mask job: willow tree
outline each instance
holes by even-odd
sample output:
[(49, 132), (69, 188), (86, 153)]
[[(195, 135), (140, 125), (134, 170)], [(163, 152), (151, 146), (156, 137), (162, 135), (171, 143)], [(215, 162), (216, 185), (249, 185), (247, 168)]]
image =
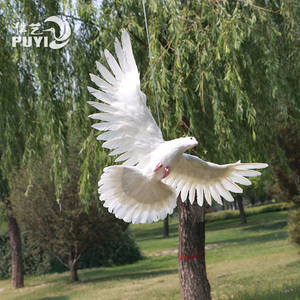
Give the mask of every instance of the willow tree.
[[(294, 1), (268, 1), (267, 6), (265, 1), (174, 1), (153, 1), (146, 3), (146, 11), (148, 18), (152, 53), (156, 78), (158, 98), (164, 136), (171, 139), (187, 133), (196, 137), (199, 143), (195, 151), (206, 160), (222, 163), (234, 162), (240, 159), (244, 161), (269, 161), (268, 152), (276, 135), (274, 113), (287, 116), (287, 107), (296, 106), (297, 92), (291, 88), (297, 82), (290, 65), (300, 62), (297, 52), (298, 34), (296, 21), (297, 5)], [(183, 299), (210, 299), (210, 287), (206, 276), (204, 243), (205, 233), (203, 208), (179, 200), (179, 270)], [(147, 43), (142, 4), (134, 1), (103, 1), (97, 23), (101, 31), (101, 42), (107, 49), (112, 50), (114, 37), (119, 36), (121, 28), (126, 28), (131, 35), (133, 50), (141, 75), (142, 89), (147, 95), (152, 112), (155, 116), (155, 102), (147, 49)], [(95, 142), (90, 139), (89, 144), (96, 148)]]
[(39, 136), (39, 126), (37, 126), (36, 109), (33, 104), (36, 99), (36, 91), (30, 65), (30, 55), (26, 48), (22, 54), (17, 49), (13, 49), (11, 45), (11, 37), (13, 33), (9, 28), (9, 22), (13, 23), (16, 19), (14, 14), (16, 9), (5, 11), (1, 10), (0, 25), (1, 23), (0, 52), (0, 130), (1, 134), (0, 143), (0, 182), (1, 208), (5, 211), (7, 216), (10, 239), (12, 262), (12, 282), (14, 287), (18, 288), (24, 286), (23, 275), (23, 269), (20, 228), (12, 211), (9, 196), (9, 186), (8, 175), (14, 167), (18, 167), (26, 156), (30, 156), (31, 151), (38, 149), (37, 137)]
[[(151, 46), (163, 134), (168, 139), (187, 134), (195, 136), (200, 143), (195, 150), (200, 157), (220, 164), (237, 161), (268, 161), (268, 151), (276, 134), (274, 113), (287, 117), (287, 107), (299, 107), (297, 91), (295, 65), (299, 65), (297, 16), (298, 4), (294, 1), (269, 0), (266, 5), (266, 1), (179, 1), (150, 1), (146, 3), (146, 12), (148, 17)], [(1, 169), (6, 179), (10, 166), (16, 166), (38, 152), (39, 141), (44, 138), (51, 142), (53, 161), (50, 174), (55, 183), (58, 199), (62, 187), (63, 177), (68, 175), (64, 162), (68, 155), (67, 135), (71, 129), (85, 138), (81, 153), (83, 160), (80, 188), (81, 199), (88, 205), (91, 195), (98, 192), (90, 178), (99, 177), (101, 170), (109, 161), (95, 138), (88, 119), (89, 109), (85, 101), (93, 98), (87, 95), (88, 73), (93, 72), (95, 67), (94, 61), (101, 58), (105, 47), (112, 51), (114, 39), (123, 27), (130, 33), (136, 60), (141, 73), (142, 89), (147, 95), (151, 112), (155, 115), (155, 100), (148, 56), (146, 35), (142, 4), (138, 1), (102, 1), (100, 7), (90, 1), (79, 1), (74, 9), (71, 1), (27, 1), (6, 2), (6, 7), (1, 7), (1, 26), (1, 51), (6, 59), (1, 59), (1, 134)], [(188, 299), (210, 299), (210, 289), (206, 274), (204, 244), (204, 212), (202, 208), (179, 201), (179, 269), (183, 298)], [(55, 52), (45, 48), (36, 48), (13, 50), (9, 43), (10, 32), (4, 31), (15, 21), (24, 19), (27, 23), (42, 22), (49, 15), (57, 15), (68, 19), (73, 25), (73, 35), (66, 47)], [(296, 108), (295, 120), (300, 117)], [(26, 77), (30, 81), (21, 86)], [(95, 171), (95, 165), (99, 168), (99, 172)], [(75, 30), (74, 24), (80, 28)]]
[[(18, 24), (24, 24), (26, 32), (30, 31), (29, 23), (42, 24), (41, 30), (45, 29), (43, 22), (47, 16), (62, 14), (64, 5), (58, 1), (51, 1), (39, 2), (27, 0), (28, 1), (5, 1), (0, 3), (0, 22), (1, 26), (0, 49), (0, 130), (1, 134), (0, 143), (0, 185), (1, 207), (5, 210), (8, 221), (8, 225), (10, 236), (12, 263), (12, 279), (14, 287), (18, 288), (24, 286), (21, 241), (21, 232), (11, 207), (10, 199), (9, 178), (12, 170), (19, 168), (22, 164), (26, 165), (36, 156), (42, 154), (43, 150), (41, 146), (46, 139), (50, 144), (53, 157), (52, 164), (49, 176), (55, 183), (57, 198), (59, 198), (62, 180), (67, 175), (67, 171), (64, 167), (64, 162), (67, 157), (68, 149), (66, 138), (70, 122), (68, 122), (72, 106), (71, 95), (72, 85), (70, 76), (71, 72), (67, 59), (67, 48), (60, 51), (42, 47), (25, 47), (21, 45), (13, 47), (12, 38), (20, 34)], [(25, 37), (31, 33), (24, 33)]]
[[(69, 175), (68, 160), (69, 153), (68, 136), (78, 136), (78, 144), (81, 137), (86, 137), (90, 132), (91, 121), (86, 117), (89, 113), (86, 87), (89, 76), (88, 71), (99, 56), (99, 42), (95, 41), (99, 35), (99, 31), (92, 19), (96, 9), (89, 1), (83, 1), (74, 6), (72, 2), (56, 0), (50, 1), (41, 1), (28, 0), (24, 1), (4, 1), (0, 3), (0, 58), (0, 128), (1, 132), (0, 145), (0, 193), (2, 206), (8, 217), (11, 245), (13, 287), (23, 287), (23, 274), (20, 230), (13, 213), (10, 202), (9, 178), (12, 171), (17, 170), (21, 165), (32, 166), (30, 162), (43, 154), (43, 145), (49, 145), (52, 159), (52, 163), (49, 169), (49, 178), (53, 181), (58, 202), (63, 189), (63, 183)], [(32, 34), (30, 24), (39, 24), (38, 32), (48, 36), (48, 40), (53, 39), (52, 33), (43, 29), (49, 29), (50, 25), (44, 22), (46, 18), (52, 16), (57, 16), (70, 23), (72, 30), (72, 34), (67, 45), (60, 49), (52, 49), (42, 45), (38, 46), (25, 47), (20, 43), (14, 48), (11, 41), (14, 36), (28, 37)], [(88, 190), (89, 194), (81, 192), (82, 200), (89, 199), (92, 193), (96, 194), (98, 186), (94, 185), (93, 190)], [(18, 31), (22, 26), (27, 31), (22, 34)], [(55, 24), (50, 24), (56, 28), (56, 36), (59, 29)], [(98, 161), (102, 162), (101, 155), (97, 155)], [(31, 170), (28, 166), (27, 170), (30, 176)], [(82, 150), (82, 155), (88, 155)]]

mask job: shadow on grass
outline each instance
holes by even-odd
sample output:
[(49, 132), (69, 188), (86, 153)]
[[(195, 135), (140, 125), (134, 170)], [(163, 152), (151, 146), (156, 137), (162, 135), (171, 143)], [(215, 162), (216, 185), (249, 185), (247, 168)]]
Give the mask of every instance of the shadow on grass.
[(296, 261), (298, 262), (294, 262), (286, 265), (286, 267), (298, 270), (300, 270), (300, 260)]
[(47, 297), (39, 298), (36, 300), (65, 300), (70, 299), (69, 297), (65, 296), (61, 296), (57, 297)]
[[(230, 239), (231, 238), (226, 238), (223, 242), (229, 243), (229, 244), (233, 243), (244, 244), (242, 243), (247, 244), (252, 243), (250, 244), (257, 243), (265, 243), (273, 241), (284, 240), (286, 240), (288, 235), (286, 232), (280, 232), (276, 233), (272, 233), (264, 234), (259, 235), (242, 237), (238, 238), (234, 238)], [(209, 242), (212, 244), (216, 243), (216, 244), (220, 243), (220, 240), (216, 240), (216, 241), (213, 240)]]
[[(131, 231), (134, 235), (137, 241), (138, 239), (138, 241), (157, 240), (164, 239), (163, 234), (163, 223), (160, 223), (161, 226), (157, 226), (152, 228), (137, 228), (131, 229)], [(178, 236), (178, 224), (174, 222), (175, 223), (169, 224), (169, 237), (174, 237)]]
[[(165, 275), (169, 275), (178, 273), (178, 269), (172, 269), (168, 270), (163, 270), (144, 272), (139, 272), (133, 273), (135, 272), (123, 274), (104, 274), (102, 275), (98, 273), (95, 277), (82, 279), (79, 283), (85, 284), (88, 283), (99, 283), (109, 281), (122, 280), (126, 279), (131, 280), (136, 280), (141, 279), (139, 280), (145, 279), (151, 277), (156, 277)], [(88, 277), (92, 275), (90, 274), (89, 273)]]
[(252, 299), (263, 300), (280, 300), (284, 299), (293, 300), (299, 300), (300, 298), (300, 284), (292, 284), (294, 285), (285, 286), (280, 289), (279, 289), (275, 287), (271, 289), (264, 291), (256, 291), (258, 290), (252, 291), (239, 292), (235, 295), (237, 296), (231, 299), (233, 299), (254, 300)]
[(267, 220), (263, 219), (259, 220), (259, 222), (256, 220), (252, 220), (250, 216), (249, 218), (247, 218), (248, 223), (246, 224), (242, 224), (236, 219), (223, 220), (222, 226), (221, 228), (219, 222), (215, 224), (213, 222), (209, 223), (207, 223), (206, 228), (207, 233), (208, 232), (212, 231), (211, 232), (231, 229), (235, 228), (236, 229), (241, 229), (245, 231), (254, 231), (265, 230), (270, 231), (284, 229), (287, 225), (287, 221), (286, 219), (282, 219), (278, 220), (278, 219), (271, 220), (267, 219)]
[(271, 222), (264, 224), (257, 224), (250, 226), (245, 227), (243, 230), (248, 231), (253, 231), (266, 230), (270, 231), (271, 230), (277, 230), (284, 229), (287, 225), (287, 221), (273, 221), (275, 222)]

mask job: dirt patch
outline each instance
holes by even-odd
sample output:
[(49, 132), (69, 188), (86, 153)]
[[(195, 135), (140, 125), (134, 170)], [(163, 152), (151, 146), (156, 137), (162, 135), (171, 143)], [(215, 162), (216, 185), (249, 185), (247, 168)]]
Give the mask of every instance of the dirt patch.
[[(160, 252), (156, 252), (149, 255), (150, 256), (158, 256), (173, 255), (177, 255), (178, 253), (178, 248), (170, 250), (165, 250)], [(208, 250), (214, 248), (228, 245), (233, 243), (217, 243), (213, 244), (209, 244), (205, 245), (205, 249)]]

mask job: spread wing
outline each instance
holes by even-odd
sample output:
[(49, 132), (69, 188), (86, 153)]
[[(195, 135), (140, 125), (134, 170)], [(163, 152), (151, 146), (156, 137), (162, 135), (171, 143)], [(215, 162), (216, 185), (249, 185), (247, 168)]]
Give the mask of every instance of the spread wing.
[(204, 161), (194, 155), (183, 154), (183, 155), (179, 162), (164, 181), (167, 184), (175, 188), (178, 194), (181, 192), (182, 201), (185, 201), (188, 196), (192, 204), (197, 194), (197, 201), (200, 206), (202, 206), (205, 198), (207, 202), (211, 205), (211, 196), (220, 204), (222, 204), (221, 196), (228, 201), (235, 201), (229, 191), (236, 193), (242, 193), (242, 188), (237, 185), (236, 183), (244, 185), (251, 185), (251, 181), (245, 177), (253, 177), (261, 175), (261, 173), (252, 169), (260, 169), (265, 168), (269, 165), (261, 163), (242, 163), (238, 162), (232, 164), (220, 165)]
[(112, 73), (97, 61), (97, 66), (103, 78), (90, 74), (91, 79), (102, 91), (89, 87), (88, 88), (92, 95), (99, 99), (103, 103), (95, 102), (88, 103), (102, 112), (90, 115), (91, 118), (103, 121), (103, 122), (95, 124), (92, 127), (100, 131), (106, 131), (99, 135), (97, 139), (104, 140), (103, 147), (113, 150), (109, 155), (117, 155), (121, 154), (115, 161), (124, 161), (124, 165), (132, 166), (138, 163), (141, 159), (154, 150), (164, 141), (160, 130), (146, 105), (146, 98), (145, 94), (141, 92), (139, 74), (133, 54), (129, 36), (126, 30), (122, 30), (122, 48), (118, 39), (115, 40), (115, 49), (118, 60), (118, 63), (109, 51), (105, 50), (105, 56)]

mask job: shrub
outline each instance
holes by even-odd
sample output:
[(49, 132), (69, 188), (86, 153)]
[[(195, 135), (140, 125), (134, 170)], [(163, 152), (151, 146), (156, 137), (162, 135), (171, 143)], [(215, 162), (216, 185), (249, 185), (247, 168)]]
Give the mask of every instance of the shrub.
[(293, 208), (295, 209), (290, 210), (289, 215), (289, 220), (288, 227), (287, 229), (290, 236), (291, 242), (296, 245), (299, 249), (300, 251), (300, 208), (298, 207)]
[[(39, 244), (35, 241), (31, 241), (29, 242), (26, 236), (22, 234), (22, 254), (24, 266), (24, 272), (26, 275), (35, 274), (40, 274), (48, 272), (50, 267), (49, 256), (46, 251), (41, 248)], [(9, 236), (8, 232), (2, 232), (0, 235), (0, 279), (8, 278), (11, 274), (11, 266), (10, 245)]]
[[(254, 215), (264, 213), (280, 211), (288, 210), (291, 208), (291, 204), (283, 202), (283, 203), (270, 204), (248, 208), (245, 209), (246, 215)], [(227, 210), (225, 211), (220, 211), (212, 213), (206, 214), (206, 222), (211, 222), (236, 218), (240, 218), (240, 216), (239, 211), (235, 210), (236, 211), (231, 211)]]
[[(109, 241), (99, 244), (83, 254), (78, 263), (78, 269), (82, 269), (100, 267), (107, 267), (115, 265), (120, 265), (133, 263), (143, 258), (142, 257), (140, 251), (135, 242), (128, 231), (124, 231), (118, 240)], [(31, 241), (29, 242), (27, 237), (24, 234), (22, 237), (23, 249), (24, 274), (28, 275), (58, 272), (64, 272), (68, 269), (62, 265), (56, 258), (50, 255), (46, 249), (41, 248), (37, 242)], [(11, 260), (10, 253), (9, 236), (7, 232), (0, 233), (0, 279), (4, 279), (9, 277), (11, 273)]]

